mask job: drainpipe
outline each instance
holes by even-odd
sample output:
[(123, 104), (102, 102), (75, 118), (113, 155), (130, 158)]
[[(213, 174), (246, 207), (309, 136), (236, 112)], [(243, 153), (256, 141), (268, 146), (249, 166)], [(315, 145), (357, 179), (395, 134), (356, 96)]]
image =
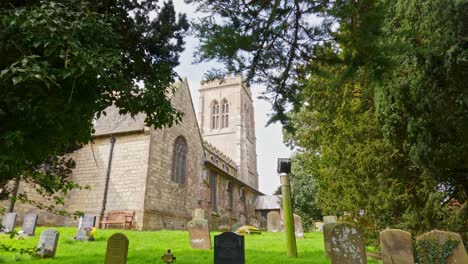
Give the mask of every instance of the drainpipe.
[(12, 213), (14, 210), (14, 208), (18, 191), (19, 187), (20, 179), (20, 177), (16, 177), (14, 181), (14, 186), (11, 194), (9, 207), (8, 212)]
[[(113, 151), (116, 139), (111, 135), (110, 136), (110, 152), (109, 156), (108, 165), (106, 173), (105, 185), (104, 190), (102, 205), (102, 209), (100, 215), (100, 222), (102, 221), (104, 217), (104, 213), (106, 209), (107, 197), (108, 190), (110, 177), (112, 160), (113, 156)], [(102, 226), (100, 223), (100, 228), (102, 228)]]

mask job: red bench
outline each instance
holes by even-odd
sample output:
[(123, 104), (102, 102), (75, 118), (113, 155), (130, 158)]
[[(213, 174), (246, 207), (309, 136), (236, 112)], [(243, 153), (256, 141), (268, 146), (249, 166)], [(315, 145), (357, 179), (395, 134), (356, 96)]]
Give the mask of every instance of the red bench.
[(133, 228), (132, 227), (133, 219), (135, 215), (135, 211), (111, 211), (107, 213), (107, 214), (101, 222), (101, 226), (104, 225), (104, 229), (107, 229), (109, 224), (121, 224), (125, 230), (126, 228), (127, 230), (127, 224), (129, 225), (129, 229)]

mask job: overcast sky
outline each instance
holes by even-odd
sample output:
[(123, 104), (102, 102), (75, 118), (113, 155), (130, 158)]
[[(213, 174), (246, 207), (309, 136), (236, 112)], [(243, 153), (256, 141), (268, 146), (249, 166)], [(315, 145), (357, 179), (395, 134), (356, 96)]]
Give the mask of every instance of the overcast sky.
[[(259, 178), (259, 183), (260, 191), (266, 194), (272, 194), (280, 184), (279, 177), (276, 172), (277, 158), (282, 157), (291, 157), (292, 151), (283, 144), (282, 136), (282, 132), (280, 124), (273, 124), (266, 127), (265, 126), (268, 119), (268, 115), (272, 113), (271, 106), (268, 102), (257, 98), (265, 88), (259, 85), (255, 85), (250, 88), (254, 96), (255, 122), (257, 141), (257, 163)], [(210, 69), (220, 65), (215, 62), (196, 64), (192, 64), (194, 50), (198, 43), (196, 39), (189, 36), (186, 40), (185, 50), (180, 59), (180, 66), (175, 69), (181, 77), (187, 77), (190, 87), (195, 108), (198, 115), (199, 101), (199, 95), (198, 91), (203, 75)], [(193, 6), (188, 6), (181, 0), (174, 0), (176, 11), (186, 13), (191, 20), (196, 17)]]

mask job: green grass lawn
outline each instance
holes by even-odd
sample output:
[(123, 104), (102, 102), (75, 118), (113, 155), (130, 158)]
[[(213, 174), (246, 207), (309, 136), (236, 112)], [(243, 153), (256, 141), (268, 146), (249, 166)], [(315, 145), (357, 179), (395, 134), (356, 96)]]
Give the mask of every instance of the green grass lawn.
[[(40, 260), (26, 255), (19, 255), (15, 253), (6, 253), (0, 250), (0, 263), (32, 263), (77, 264), (103, 264), (105, 255), (107, 238), (117, 232), (123, 232), (129, 239), (129, 247), (128, 264), (163, 263), (161, 257), (167, 248), (171, 248), (177, 259), (175, 264), (206, 264), (213, 263), (213, 250), (196, 250), (191, 248), (189, 244), (188, 231), (157, 231), (151, 232), (111, 230), (98, 230), (95, 242), (74, 241), (76, 228), (65, 227), (67, 228), (57, 228), (60, 234), (56, 258)], [(286, 258), (285, 240), (284, 233), (269, 233), (265, 232), (260, 235), (245, 236), (245, 255), (247, 264), (280, 263), (321, 263), (331, 263), (324, 255), (322, 232), (305, 233), (305, 239), (297, 239), (298, 258)], [(10, 239), (7, 235), (0, 235), (0, 243), (11, 245), (17, 248), (29, 248), (37, 245), (40, 232), (47, 228), (41, 227), (36, 230), (36, 236), (23, 240)], [(212, 232), (211, 237), (213, 242), (213, 237), (220, 233)], [(367, 263), (379, 263), (370, 259)]]

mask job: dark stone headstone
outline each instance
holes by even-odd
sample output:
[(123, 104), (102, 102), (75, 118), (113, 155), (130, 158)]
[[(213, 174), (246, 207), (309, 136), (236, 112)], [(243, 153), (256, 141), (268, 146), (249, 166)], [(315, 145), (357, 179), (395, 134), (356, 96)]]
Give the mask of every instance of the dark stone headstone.
[(347, 223), (336, 223), (330, 232), (331, 232), (330, 239), (330, 252), (331, 256), (332, 264), (367, 264), (365, 244), (364, 238), (360, 231), (354, 225)]
[(34, 213), (29, 213), (24, 216), (23, 222), (22, 229), (26, 235), (33, 236), (35, 235), (35, 231), (37, 224), (38, 219), (38, 215)]
[(129, 242), (128, 238), (123, 234), (121, 233), (116, 233), (111, 236), (107, 241), (107, 246), (105, 258), (105, 264), (125, 264), (128, 262), (127, 261)]
[(2, 227), (3, 232), (10, 232), (14, 230), (17, 214), (15, 213), (7, 213), (3, 216), (2, 220), (2, 224), (3, 228)]
[(232, 232), (226, 232), (214, 237), (214, 264), (245, 264), (244, 240), (244, 236), (238, 235)]
[(38, 248), (47, 249), (50, 253), (49, 257), (54, 257), (55, 255), (59, 237), (59, 232), (54, 229), (48, 229), (41, 232), (38, 244), (37, 246)]
[(380, 232), (380, 241), (381, 255), (383, 264), (391, 264), (395, 263), (408, 264), (414, 264), (413, 243), (412, 238), (410, 233), (403, 230), (395, 229), (388, 229)]
[(91, 229), (89, 228), (95, 227), (96, 220), (96, 216), (85, 216), (87, 215), (84, 216), (79, 218), (79, 221), (77, 230), (77, 234), (75, 237), (76, 240), (87, 240), (88, 238), (86, 234), (86, 229)]
[(281, 221), (279, 212), (275, 211), (272, 211), (267, 214), (267, 231), (270, 232), (280, 232), (281, 230)]
[(330, 252), (331, 248), (330, 241), (331, 243), (331, 231), (335, 225), (337, 223), (330, 223), (323, 225), (323, 231), (324, 243), (324, 247), (327, 259), (328, 258), (330, 258), (331, 254)]

